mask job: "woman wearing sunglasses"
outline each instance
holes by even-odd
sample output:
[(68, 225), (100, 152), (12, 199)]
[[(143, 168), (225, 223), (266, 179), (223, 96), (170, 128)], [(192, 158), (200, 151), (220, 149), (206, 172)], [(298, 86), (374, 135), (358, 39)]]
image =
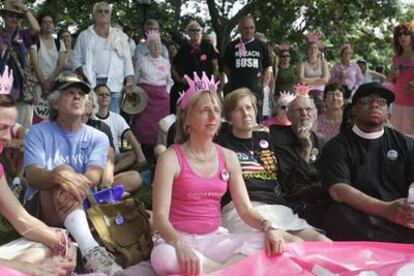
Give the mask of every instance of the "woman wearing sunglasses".
[(395, 54), (392, 59), (392, 69), (387, 79), (395, 85), (394, 94), (395, 92), (395, 102), (393, 103), (392, 110), (391, 123), (396, 130), (409, 135), (414, 135), (414, 120), (412, 120), (414, 113), (414, 21), (402, 23), (394, 28), (393, 46)]

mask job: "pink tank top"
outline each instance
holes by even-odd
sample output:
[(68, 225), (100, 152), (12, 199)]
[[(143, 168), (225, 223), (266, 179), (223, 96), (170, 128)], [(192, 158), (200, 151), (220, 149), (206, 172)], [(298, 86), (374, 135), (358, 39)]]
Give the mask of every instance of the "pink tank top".
[(399, 105), (405, 106), (412, 107), (414, 106), (414, 92), (408, 90), (406, 86), (407, 86), (408, 82), (414, 79), (414, 58), (405, 61), (398, 55), (393, 56), (393, 66), (398, 68), (399, 72), (399, 75), (396, 80), (395, 85), (395, 103)]
[(203, 177), (196, 174), (189, 165), (182, 149), (181, 145), (173, 145), (180, 165), (180, 174), (174, 180), (172, 191), (172, 197), (169, 217), (170, 221), (176, 230), (183, 232), (195, 234), (203, 234), (215, 231), (221, 224), (221, 198), (226, 191), (229, 178), (229, 174), (226, 168), (225, 163), (224, 150), (219, 146), (215, 144), (219, 161), (219, 167), (217, 173), (213, 176), (209, 178)]

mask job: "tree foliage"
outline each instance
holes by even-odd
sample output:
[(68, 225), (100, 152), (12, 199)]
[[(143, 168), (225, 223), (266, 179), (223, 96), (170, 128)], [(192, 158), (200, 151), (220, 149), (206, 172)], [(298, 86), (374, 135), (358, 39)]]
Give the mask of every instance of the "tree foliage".
[[(324, 40), (328, 46), (325, 53), (329, 61), (338, 59), (338, 49), (344, 43), (351, 43), (357, 56), (363, 57), (374, 63), (388, 63), (392, 54), (392, 29), (400, 20), (408, 20), (414, 18), (414, 8), (413, 4), (403, 7), (398, 0), (350, 0), (346, 1), (326, 0), (278, 0), (272, 1), (250, 0), (155, 0), (149, 5), (144, 5), (138, 0), (117, 0), (110, 1), (113, 6), (113, 20), (121, 25), (128, 25), (136, 28), (138, 37), (142, 37), (142, 28), (145, 18), (153, 18), (161, 22), (164, 37), (179, 42), (185, 27), (189, 21), (195, 19), (206, 25), (207, 29), (214, 30), (217, 36), (218, 47), (222, 52), (234, 35), (234, 31), (240, 18), (245, 15), (251, 13), (256, 19), (257, 30), (263, 33), (274, 43), (289, 42), (296, 47), (298, 56), (303, 56), (306, 50), (306, 34), (313, 31), (320, 31), (324, 36)], [(93, 21), (90, 15), (95, 0), (46, 0), (35, 7), (38, 12), (46, 10), (55, 15), (61, 26), (66, 25), (76, 26), (79, 31), (85, 28)], [(34, 4), (35, 0), (25, 1)]]

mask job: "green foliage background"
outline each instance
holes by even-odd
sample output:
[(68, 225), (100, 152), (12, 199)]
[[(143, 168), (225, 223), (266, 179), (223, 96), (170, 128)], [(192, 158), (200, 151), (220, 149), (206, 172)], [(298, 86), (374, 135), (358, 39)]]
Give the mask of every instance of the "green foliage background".
[[(306, 52), (306, 34), (315, 31), (320, 31), (324, 36), (324, 40), (328, 46), (325, 51), (326, 57), (331, 62), (338, 61), (338, 48), (345, 43), (351, 43), (354, 48), (355, 56), (365, 58), (373, 64), (383, 64), (388, 65), (393, 53), (391, 44), (393, 27), (401, 21), (414, 19), (414, 4), (404, 6), (399, 0), (350, 0), (346, 1), (328, 0), (278, 0), (274, 1), (250, 0), (157, 0), (148, 5), (141, 4), (139, 0), (118, 0), (109, 2), (114, 6), (113, 21), (123, 25), (134, 26), (137, 30), (137, 38), (142, 37), (142, 29), (144, 18), (155, 18), (161, 22), (164, 37), (168, 40), (179, 42), (186, 24), (193, 19), (200, 21), (210, 30), (214, 30), (218, 38), (218, 49), (223, 50), (229, 41), (234, 37), (238, 19), (243, 15), (250, 13), (257, 19), (257, 30), (263, 33), (274, 43), (290, 42), (294, 46), (297, 59), (301, 58)], [(47, 10), (52, 12), (58, 20), (60, 27), (64, 25), (76, 26), (78, 31), (86, 28), (92, 21), (90, 14), (95, 1), (91, 0), (47, 0), (35, 5), (35, 1), (25, 1), (33, 6), (36, 12)], [(234, 12), (234, 6), (239, 6), (239, 13)], [(191, 14), (183, 14), (187, 10), (192, 10)]]

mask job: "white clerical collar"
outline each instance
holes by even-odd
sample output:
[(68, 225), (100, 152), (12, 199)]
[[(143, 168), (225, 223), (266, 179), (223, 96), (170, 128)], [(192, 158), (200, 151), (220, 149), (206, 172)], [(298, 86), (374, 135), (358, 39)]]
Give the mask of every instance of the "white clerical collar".
[(363, 131), (355, 124), (352, 129), (353, 132), (358, 136), (365, 139), (370, 140), (377, 139), (381, 137), (384, 133), (384, 129), (383, 127), (380, 131), (369, 133), (367, 133)]

